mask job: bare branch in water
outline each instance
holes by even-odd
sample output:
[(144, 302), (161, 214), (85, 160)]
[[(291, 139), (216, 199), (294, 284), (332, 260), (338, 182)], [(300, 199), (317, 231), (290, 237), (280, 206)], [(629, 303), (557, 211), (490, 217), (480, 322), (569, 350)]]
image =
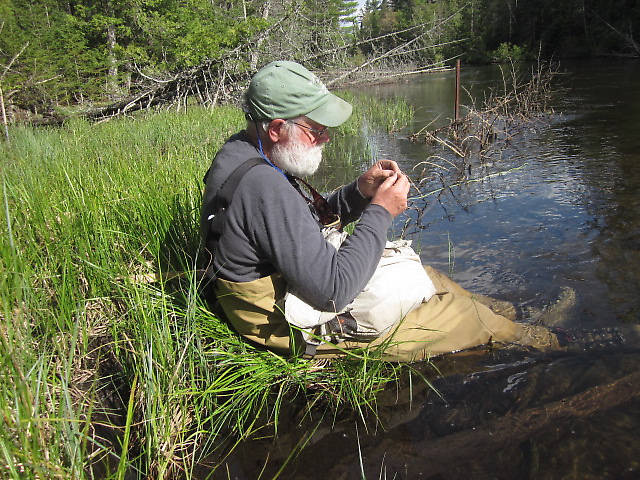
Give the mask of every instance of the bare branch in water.
[[(461, 203), (454, 193), (452, 188), (482, 181), (521, 169), (524, 165), (506, 170), (491, 173), (486, 168), (493, 165), (516, 136), (522, 133), (531, 123), (542, 119), (550, 112), (549, 103), (551, 96), (551, 83), (557, 72), (559, 66), (539, 61), (531, 72), (527, 81), (523, 80), (514, 64), (505, 72), (501, 67), (502, 79), (499, 93), (492, 89), (485, 97), (482, 105), (479, 109), (470, 94), (472, 105), (467, 107), (466, 116), (434, 129), (430, 128), (432, 122), (408, 137), (411, 141), (425, 143), (441, 149), (443, 154), (431, 156), (416, 165), (423, 168), (417, 183), (424, 189), (432, 189), (412, 197), (409, 201), (424, 201), (429, 196), (451, 193), (456, 202)], [(478, 167), (485, 169), (485, 174), (475, 178), (471, 177), (472, 171)], [(436, 187), (433, 182), (440, 183), (441, 187)]]

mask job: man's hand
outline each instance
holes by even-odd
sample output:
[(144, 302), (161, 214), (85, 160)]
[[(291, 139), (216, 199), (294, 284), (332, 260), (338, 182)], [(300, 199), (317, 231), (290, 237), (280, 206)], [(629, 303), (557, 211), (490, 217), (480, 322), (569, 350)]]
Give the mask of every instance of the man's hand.
[(363, 196), (370, 199), (374, 197), (381, 184), (388, 178), (396, 174), (400, 174), (401, 171), (396, 162), (391, 160), (380, 160), (359, 177), (358, 182), (358, 188)]
[(379, 186), (374, 196), (371, 201), (372, 204), (376, 204), (383, 207), (394, 217), (401, 213), (407, 209), (407, 195), (410, 188), (410, 184), (406, 175), (400, 172), (393, 172), (390, 176), (385, 179)]

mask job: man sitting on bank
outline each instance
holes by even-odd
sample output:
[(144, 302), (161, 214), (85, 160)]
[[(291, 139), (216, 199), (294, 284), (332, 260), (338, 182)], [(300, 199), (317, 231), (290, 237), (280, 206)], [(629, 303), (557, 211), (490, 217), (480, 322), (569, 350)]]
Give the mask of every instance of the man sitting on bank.
[[(248, 339), (281, 353), (291, 352), (293, 345), (292, 329), (285, 319), (280, 301), (288, 290), (313, 307), (323, 312), (340, 312), (358, 296), (376, 271), (385, 247), (387, 232), (394, 218), (407, 208), (408, 180), (394, 161), (380, 160), (352, 183), (341, 188), (327, 199), (328, 206), (340, 219), (343, 225), (358, 220), (354, 230), (337, 249), (323, 237), (321, 217), (326, 216), (326, 204), (308, 199), (294, 177), (312, 175), (320, 165), (323, 147), (330, 139), (328, 128), (338, 126), (347, 120), (352, 110), (351, 105), (329, 92), (317, 77), (299, 64), (287, 61), (276, 61), (265, 66), (253, 77), (243, 99), (248, 128), (231, 137), (217, 154), (206, 176), (201, 223), (208, 271), (216, 275), (215, 293), (226, 317), (237, 331)], [(543, 347), (554, 343), (553, 335), (541, 329), (544, 339), (539, 346), (531, 340), (530, 330), (491, 310), (486, 304), (500, 305), (486, 297), (473, 295), (435, 270), (425, 266), (436, 293), (409, 314), (393, 320), (396, 325), (387, 334), (368, 342), (344, 341), (339, 344), (321, 343), (314, 354), (323, 356), (339, 354), (341, 349), (385, 343), (385, 358), (398, 361), (413, 361), (490, 342), (518, 342)]]

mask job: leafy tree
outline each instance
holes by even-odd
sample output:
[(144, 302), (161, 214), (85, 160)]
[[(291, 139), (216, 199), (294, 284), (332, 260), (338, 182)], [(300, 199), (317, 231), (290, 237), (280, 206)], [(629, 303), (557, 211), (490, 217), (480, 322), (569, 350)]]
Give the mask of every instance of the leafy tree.
[(6, 67), (16, 54), (20, 53), (5, 76), (4, 81), (14, 104), (34, 110), (42, 109), (47, 104), (70, 102), (84, 95), (93, 93), (97, 86), (94, 79), (97, 57), (88, 47), (75, 17), (57, 8), (56, 2), (51, 0), (28, 1), (14, 0), (3, 4), (4, 27), (0, 40), (0, 60)]
[(340, 21), (342, 29), (345, 30), (348, 35), (352, 35), (356, 33), (357, 27), (358, 15), (357, 17), (359, 3), (358, 5), (357, 0), (341, 0), (340, 5)]
[[(451, 0), (367, 0), (358, 18), (356, 0), (0, 0), (0, 84), (9, 103), (39, 112), (53, 105), (98, 100), (125, 95), (140, 82), (152, 78), (173, 77), (177, 72), (225, 58), (225, 69), (233, 62), (234, 73), (250, 71), (275, 58), (288, 58), (308, 62), (312, 67), (344, 66), (351, 63), (349, 56), (374, 57), (419, 38), (403, 58), (422, 64), (463, 54), (466, 61), (490, 61), (493, 53), (510, 52), (517, 46), (521, 55), (530, 56), (541, 48), (544, 55), (640, 54), (640, 3), (635, 0)], [(375, 42), (358, 43), (359, 47), (343, 48), (352, 42), (385, 36)], [(425, 24), (429, 37), (423, 37), (425, 29), (411, 27)]]

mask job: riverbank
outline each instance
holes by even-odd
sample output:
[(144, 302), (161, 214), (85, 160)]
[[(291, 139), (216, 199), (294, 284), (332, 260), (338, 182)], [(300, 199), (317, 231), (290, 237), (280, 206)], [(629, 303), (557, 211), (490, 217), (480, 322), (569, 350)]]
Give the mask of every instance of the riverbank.
[[(34, 112), (10, 104), (6, 106), (5, 114), (2, 118), (5, 129), (5, 137), (10, 139), (7, 129), (9, 125), (54, 126), (61, 126), (67, 122), (84, 119), (95, 122), (109, 121), (114, 118), (135, 115), (146, 115), (164, 108), (173, 108), (177, 114), (193, 108), (228, 106), (240, 103), (242, 94), (248, 85), (250, 78), (246, 75), (228, 86), (229, 93), (225, 98), (212, 102), (192, 93), (179, 97), (166, 93), (162, 95), (161, 89), (168, 89), (167, 85), (161, 85), (142, 94), (138, 92), (114, 100), (105, 98), (98, 102), (87, 102), (70, 105), (53, 105), (44, 111)], [(401, 67), (389, 68), (371, 67), (364, 69), (357, 67), (353, 68), (313, 70), (332, 90), (344, 91), (350, 89), (407, 81), (425, 74), (441, 73), (454, 69), (441, 63), (423, 66), (408, 64)], [(177, 85), (180, 79), (184, 80), (184, 76), (174, 81)], [(174, 86), (180, 92), (179, 86)]]
[[(194, 107), (181, 114), (166, 111), (97, 124), (75, 119), (58, 128), (10, 127), (11, 143), (0, 146), (3, 157), (3, 217), (0, 249), (1, 353), (0, 409), (6, 426), (0, 433), (4, 473), (10, 478), (111, 478), (188, 476), (215, 447), (231, 448), (237, 440), (276, 431), (283, 402), (299, 404), (301, 416), (341, 412), (375, 421), (376, 392), (387, 383), (409, 373), (410, 369), (377, 360), (377, 352), (364, 352), (327, 364), (282, 358), (245, 343), (210, 311), (198, 294), (194, 272), (197, 253), (201, 178), (225, 139), (244, 125), (240, 111), (225, 106), (210, 109)], [(400, 128), (410, 120), (413, 110), (405, 103), (350, 96), (356, 115), (335, 132), (326, 156), (339, 156), (345, 165), (371, 156), (366, 140), (345, 142), (348, 137), (358, 136), (364, 122), (387, 131)], [(171, 281), (167, 272), (183, 272)]]

